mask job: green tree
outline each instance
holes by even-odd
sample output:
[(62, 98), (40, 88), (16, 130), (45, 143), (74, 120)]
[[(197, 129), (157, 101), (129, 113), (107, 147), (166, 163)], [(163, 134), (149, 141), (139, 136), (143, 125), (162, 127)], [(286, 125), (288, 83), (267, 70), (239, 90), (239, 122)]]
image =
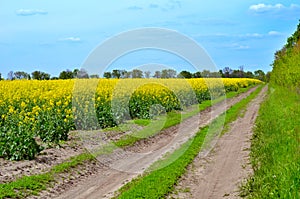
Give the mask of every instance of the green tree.
[(132, 78), (142, 78), (143, 76), (143, 71), (137, 69), (133, 69), (135, 70), (132, 70)]
[(39, 71), (35, 71), (33, 72), (32, 73), (32, 79), (39, 80), (49, 80), (50, 78), (50, 74), (43, 72)]
[(73, 78), (76, 78), (78, 74), (79, 70), (80, 69), (74, 69), (73, 72)]
[(179, 78), (186, 78), (187, 79), (192, 78), (192, 73), (189, 72), (184, 70), (185, 71), (181, 71), (178, 75)]
[(66, 69), (68, 70), (62, 71), (59, 75), (59, 79), (73, 79), (74, 77), (74, 73), (70, 70)]
[(195, 78), (201, 78), (202, 76), (200, 71), (196, 71), (198, 72), (193, 73), (192, 77)]
[(119, 79), (121, 76), (121, 71), (117, 69), (116, 69), (112, 71), (112, 77), (115, 78)]
[(99, 77), (99, 75), (97, 74), (93, 74), (89, 76), (91, 77), (90, 78), (98, 79)]
[(250, 71), (246, 71), (248, 72), (244, 73), (244, 76), (247, 78), (254, 78), (254, 74)]
[(25, 79), (30, 80), (31, 79), (30, 74), (27, 73), (23, 71), (16, 71), (18, 72), (14, 72), (14, 75), (15, 79)]
[(144, 71), (144, 74), (145, 78), (150, 78), (151, 72), (149, 71)]
[(204, 70), (201, 72), (201, 76), (205, 78), (206, 78), (210, 77), (211, 73), (209, 70)]
[(265, 79), (266, 82), (269, 82), (271, 77), (271, 72), (269, 70), (266, 74)]
[(230, 67), (225, 67), (223, 70), (224, 77), (229, 78), (231, 75), (233, 71)]
[(112, 76), (111, 72), (104, 72), (103, 77), (108, 79), (112, 77)]
[(161, 78), (176, 78), (176, 76), (177, 72), (175, 70), (171, 69), (165, 69), (161, 71)]
[(261, 70), (257, 70), (255, 71), (254, 72), (254, 78), (258, 79), (262, 81), (266, 81), (266, 77), (264, 72)]
[(161, 71), (155, 71), (154, 75), (152, 76), (155, 78), (161, 78), (161, 74), (162, 76)]

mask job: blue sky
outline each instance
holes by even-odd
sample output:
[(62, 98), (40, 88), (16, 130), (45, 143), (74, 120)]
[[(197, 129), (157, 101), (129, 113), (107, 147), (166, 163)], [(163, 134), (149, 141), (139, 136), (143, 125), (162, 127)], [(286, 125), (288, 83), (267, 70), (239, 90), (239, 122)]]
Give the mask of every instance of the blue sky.
[[(266, 71), (271, 70), (274, 52), (282, 47), (287, 39), (295, 30), (300, 18), (300, 0), (249, 0), (245, 1), (235, 0), (229, 0), (225, 2), (214, 0), (207, 1), (199, 0), (165, 0), (155, 1), (113, 0), (104, 2), (93, 0), (80, 1), (34, 0), (2, 0), (0, 4), (0, 71), (5, 78), (9, 71), (22, 71), (31, 72), (37, 70), (48, 72), (53, 76), (57, 76), (61, 70), (79, 68), (92, 50), (107, 39), (121, 32), (144, 27), (157, 27), (175, 30), (191, 38), (201, 45), (211, 57), (218, 68), (230, 67), (235, 69), (242, 64), (246, 70), (253, 71), (259, 69)], [(119, 59), (111, 65), (110, 69), (123, 67), (129, 71), (130, 67), (154, 62), (175, 67), (178, 70), (191, 69), (186, 62), (175, 56), (161, 52), (148, 52), (133, 53)]]

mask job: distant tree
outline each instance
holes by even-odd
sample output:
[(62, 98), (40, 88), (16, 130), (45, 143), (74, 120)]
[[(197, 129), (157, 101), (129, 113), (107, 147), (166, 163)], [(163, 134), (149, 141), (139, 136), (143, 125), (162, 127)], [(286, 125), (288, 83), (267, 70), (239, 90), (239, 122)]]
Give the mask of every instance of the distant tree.
[(175, 70), (171, 69), (165, 69), (161, 71), (161, 78), (176, 78), (176, 76), (177, 72)]
[(145, 78), (150, 78), (151, 72), (149, 71), (144, 71), (144, 74)]
[(2, 74), (0, 72), (0, 82), (2, 79)]
[(211, 73), (209, 70), (204, 70), (201, 72), (201, 76), (205, 78), (206, 78), (210, 77)]
[(89, 74), (88, 73), (85, 69), (81, 68), (78, 72), (77, 74), (77, 78), (82, 79), (88, 79), (89, 78)]
[(200, 71), (193, 73), (192, 76), (194, 78), (201, 78), (202, 76)]
[(254, 74), (250, 71), (246, 71), (248, 72), (244, 73), (244, 76), (247, 78), (254, 78)]
[(51, 77), (51, 80), (58, 80), (60, 78), (56, 77)]
[(123, 78), (132, 78), (132, 71), (126, 71), (123, 76)]
[(224, 77), (229, 78), (231, 75), (233, 71), (232, 70), (230, 67), (225, 67), (223, 70)]
[[(75, 77), (74, 75), (74, 71), (73, 73), (72, 71), (67, 69), (66, 71), (62, 71), (59, 75), (59, 79), (71, 79)], [(77, 77), (77, 72), (76, 75)]]
[(161, 71), (155, 71), (155, 74), (152, 76), (155, 78), (161, 78), (161, 74), (162, 76)]
[(142, 78), (143, 76), (143, 71), (142, 71), (138, 69), (134, 69), (132, 72), (132, 78)]
[(187, 79), (192, 78), (192, 73), (191, 73), (187, 71), (181, 71), (178, 75), (179, 78), (186, 78)]
[(23, 71), (16, 71), (18, 72), (14, 72), (14, 75), (15, 79), (25, 79), (30, 80), (31, 79), (30, 74), (27, 73)]
[(267, 71), (267, 74), (265, 76), (265, 80), (266, 82), (270, 82), (271, 74), (270, 70), (268, 73)]
[(213, 78), (218, 78), (222, 77), (222, 74), (219, 72), (210, 72), (209, 76)]
[(258, 70), (254, 71), (254, 76), (257, 80), (258, 79), (262, 81), (266, 81), (266, 77), (264, 72), (261, 70)]
[(50, 78), (50, 74), (43, 72), (39, 71), (35, 71), (33, 72), (32, 73), (32, 79), (39, 80), (49, 80)]
[(242, 78), (244, 77), (244, 66), (242, 65), (240, 66), (239, 67), (239, 77)]
[(119, 79), (121, 76), (121, 71), (116, 69), (112, 71), (112, 77), (115, 78)]
[(120, 70), (120, 78), (126, 78), (128, 76), (128, 72), (125, 70)]
[(104, 72), (103, 77), (108, 79), (112, 77), (112, 76), (111, 72)]
[(81, 70), (77, 69), (74, 69), (73, 72), (73, 78), (76, 78), (78, 74), (78, 72)]
[(89, 76), (91, 77), (90, 78), (98, 79), (99, 77), (99, 75), (97, 74), (93, 74)]
[(7, 74), (7, 79), (10, 80), (14, 80), (15, 78), (14, 73), (15, 72), (11, 71)]
[(223, 70), (219, 70), (220, 77), (224, 78), (225, 77), (223, 73)]
[(229, 77), (234, 78), (238, 78), (240, 74), (240, 71), (238, 70), (233, 70), (230, 75)]

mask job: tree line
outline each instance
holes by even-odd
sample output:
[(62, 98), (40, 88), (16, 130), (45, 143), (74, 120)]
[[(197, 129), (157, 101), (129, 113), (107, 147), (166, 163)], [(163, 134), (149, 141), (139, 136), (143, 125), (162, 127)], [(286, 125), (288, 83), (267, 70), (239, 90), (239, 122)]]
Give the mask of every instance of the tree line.
[[(254, 78), (258, 79), (262, 81), (269, 81), (270, 73), (269, 71), (266, 75), (263, 70), (257, 70), (253, 72), (249, 71), (245, 72), (243, 66), (240, 66), (238, 70), (234, 70), (229, 67), (225, 67), (217, 72), (213, 72), (208, 70), (199, 71), (194, 73), (184, 70), (178, 73), (176, 70), (170, 69), (164, 69), (160, 71), (156, 71), (152, 75), (150, 71), (144, 71), (137, 69), (130, 71), (115, 69), (110, 72), (104, 72), (103, 77), (108, 79), (113, 78), (167, 78), (216, 78), (220, 77), (225, 78)], [(78, 69), (70, 70), (66, 69), (68, 70), (61, 71), (58, 77), (53, 77), (48, 73), (40, 71), (35, 71), (30, 74), (23, 71), (15, 71), (17, 72), (10, 71), (7, 76), (7, 80), (19, 80), (23, 79), (28, 80), (34, 79), (35, 80), (52, 80), (63, 79), (86, 78), (99, 78), (99, 74), (89, 75), (87, 71), (83, 69)], [(0, 72), (0, 80), (4, 80)]]
[(234, 70), (229, 67), (226, 67), (222, 70), (217, 71), (219, 72), (212, 72), (208, 70), (204, 70), (201, 72), (199, 71), (194, 73), (184, 70), (179, 73), (178, 74), (176, 70), (170, 69), (166, 69), (159, 71), (155, 71), (153, 75), (152, 76), (150, 71), (144, 71), (137, 69), (131, 70), (133, 71), (120, 70), (116, 69), (111, 71), (112, 72), (105, 72), (103, 76), (103, 77), (108, 79), (111, 78), (151, 78), (188, 78), (216, 78), (220, 77), (225, 78), (253, 78), (258, 79), (262, 81), (269, 81), (270, 75), (270, 71), (266, 74), (265, 72), (261, 70), (257, 70), (253, 72), (249, 71), (245, 72), (242, 66), (238, 68), (240, 69)]
[[(50, 77), (52, 76), (48, 73), (40, 71), (35, 71), (30, 74), (26, 72), (22, 71), (15, 71), (17, 72), (10, 71), (7, 75), (7, 80), (29, 80), (33, 79), (34, 80), (51, 80), (64, 79), (83, 78), (99, 78), (99, 75), (89, 75), (86, 70), (82, 69), (75, 69), (72, 71), (67, 69), (67, 70), (60, 72), (60, 73), (58, 77)], [(4, 80), (1, 73), (0, 74), (0, 80)]]

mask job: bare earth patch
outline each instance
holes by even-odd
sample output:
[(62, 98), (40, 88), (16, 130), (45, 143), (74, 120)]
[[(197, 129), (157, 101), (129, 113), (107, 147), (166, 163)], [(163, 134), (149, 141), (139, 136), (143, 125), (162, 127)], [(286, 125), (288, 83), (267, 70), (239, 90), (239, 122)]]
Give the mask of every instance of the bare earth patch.
[(70, 157), (78, 155), (84, 152), (85, 150), (80, 144), (80, 139), (70, 135), (70, 140), (63, 144), (58, 148), (51, 148), (43, 150), (34, 160), (16, 161), (11, 161), (0, 158), (0, 183), (10, 182), (22, 176), (27, 175), (27, 176), (37, 174), (44, 173), (50, 170), (54, 166), (59, 164), (70, 158)]
[(197, 156), (192, 164), (188, 167), (188, 171), (182, 178), (172, 194), (167, 198), (183, 198), (188, 199), (192, 198), (215, 199), (225, 198), (228, 199), (239, 198), (239, 187), (241, 184), (252, 172), (249, 160), (250, 144), (251, 146), (250, 139), (251, 139), (253, 126), (257, 117), (260, 104), (264, 99), (267, 88), (266, 86), (257, 97), (250, 103), (243, 117), (239, 118), (231, 124), (230, 130), (218, 140), (217, 144), (213, 151), (208, 156), (203, 157), (201, 153)]

